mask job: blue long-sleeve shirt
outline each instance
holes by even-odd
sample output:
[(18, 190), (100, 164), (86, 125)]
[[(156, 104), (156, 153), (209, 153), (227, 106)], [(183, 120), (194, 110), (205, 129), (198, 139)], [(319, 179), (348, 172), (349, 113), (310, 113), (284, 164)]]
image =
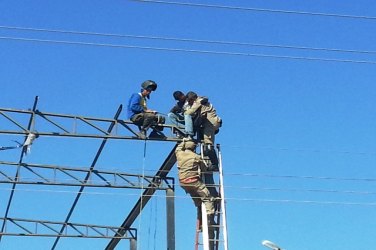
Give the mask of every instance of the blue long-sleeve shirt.
[(147, 108), (146, 107), (146, 99), (143, 97), (142, 97), (141, 93), (134, 93), (130, 98), (128, 103), (127, 110), (127, 115), (128, 119), (130, 119), (136, 114), (144, 112)]

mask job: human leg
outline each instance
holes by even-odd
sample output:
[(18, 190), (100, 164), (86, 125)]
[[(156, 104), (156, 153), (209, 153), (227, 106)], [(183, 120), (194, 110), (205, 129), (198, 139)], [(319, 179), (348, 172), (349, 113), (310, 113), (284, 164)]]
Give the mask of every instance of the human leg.
[(215, 137), (215, 129), (213, 125), (209, 122), (205, 122), (203, 126), (203, 136), (204, 142), (205, 144), (209, 144), (214, 145)]
[(202, 181), (199, 180), (191, 183), (181, 183), (181, 187), (191, 196), (194, 203), (196, 207), (200, 207), (202, 203), (204, 203), (206, 208), (207, 214), (213, 214), (214, 212), (214, 199), (205, 185)]
[(211, 165), (207, 167), (209, 171), (218, 171), (218, 165), (219, 163), (217, 154), (213, 145), (211, 144), (204, 144), (203, 147), (203, 154), (209, 158)]
[(185, 130), (186, 134), (193, 136), (194, 134), (193, 125), (192, 116), (190, 115), (184, 115), (185, 126)]
[(177, 115), (173, 113), (168, 113), (167, 115), (169, 123), (170, 123), (178, 127), (184, 127), (184, 120), (183, 120)]
[(155, 124), (157, 120), (157, 116), (153, 113), (142, 113), (143, 115), (143, 123), (142, 125), (143, 129), (148, 129), (150, 126)]

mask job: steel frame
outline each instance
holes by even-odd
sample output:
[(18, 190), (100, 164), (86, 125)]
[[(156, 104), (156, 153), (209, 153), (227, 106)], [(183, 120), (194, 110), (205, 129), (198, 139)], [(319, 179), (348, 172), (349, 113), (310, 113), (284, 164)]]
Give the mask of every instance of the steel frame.
[[(0, 161), (0, 183), (7, 183), (45, 185), (74, 186), (96, 187), (119, 188), (144, 189), (146, 185), (150, 185), (159, 190), (166, 190), (174, 186), (174, 178), (170, 177), (165, 177), (140, 175), (121, 172), (110, 171), (92, 170), (91, 178), (85, 182), (78, 174), (86, 174), (90, 172), (90, 169), (84, 168), (61, 167), (52, 165), (48, 165), (24, 163), (10, 162)], [(11, 176), (2, 169), (1, 166), (11, 167), (19, 171), (17, 178)], [(32, 176), (26, 176), (26, 173), (30, 174)]]
[[(0, 179), (0, 183), (11, 183), (12, 187), (5, 215), (0, 219), (3, 223), (0, 234), (0, 244), (3, 236), (42, 236), (57, 237), (51, 249), (55, 249), (61, 237), (106, 238), (111, 239), (106, 249), (114, 249), (121, 239), (130, 239), (130, 249), (136, 249), (137, 234), (129, 232), (134, 231), (131, 226), (142, 210), (157, 190), (166, 190), (167, 222), (167, 241), (168, 249), (175, 250), (174, 190), (174, 179), (167, 176), (176, 161), (174, 152), (176, 145), (171, 151), (160, 168), (154, 176), (133, 175), (107, 171), (99, 171), (94, 169), (97, 161), (108, 139), (127, 140), (150, 140), (176, 142), (183, 140), (175, 137), (155, 138), (141, 138), (136, 131), (136, 127), (131, 121), (118, 119), (123, 107), (120, 105), (113, 119), (90, 117), (42, 112), (37, 109), (38, 97), (35, 97), (33, 109), (27, 110), (0, 108), (0, 118), (2, 117), (17, 129), (9, 130), (0, 130), (0, 134), (15, 135), (25, 135), (25, 141), (30, 134), (40, 136), (86, 138), (103, 139), (89, 169), (83, 169), (46, 165), (22, 163), (27, 149), (24, 141), (19, 162), (7, 162), (1, 161), (0, 165), (6, 165), (16, 167), (16, 173), (13, 178), (0, 170), (0, 177), (4, 176), (5, 180)], [(83, 189), (87, 187), (132, 188), (141, 188), (142, 185), (145, 190), (120, 227), (98, 226), (94, 225), (74, 224), (70, 222), (70, 218), (81, 196)], [(80, 188), (64, 222), (55, 222), (9, 218), (8, 215), (17, 184), (65, 185), (72, 186), (79, 186)], [(39, 169), (49, 170), (55, 175), (59, 173), (71, 177), (70, 182), (60, 182), (56, 179), (43, 175)], [(53, 233), (46, 234), (38, 233), (23, 226), (23, 223), (32, 224), (36, 227), (42, 227), (51, 229)], [(13, 224), (26, 232), (20, 233), (10, 233), (5, 230), (8, 224)], [(33, 175), (39, 180), (31, 181), (23, 179), (22, 171), (26, 170)], [(22, 125), (13, 115), (28, 116), (29, 121), (27, 126)], [(52, 128), (47, 131), (40, 131), (36, 130), (38, 122), (44, 122)], [(182, 131), (175, 126), (158, 124), (171, 130), (171, 134)], [(128, 178), (141, 178), (149, 184), (139, 185), (140, 181), (135, 183)], [(98, 232), (95, 237), (81, 232), (87, 230)], [(74, 173), (80, 172), (87, 175), (84, 179), (75, 177)], [(101, 233), (98, 228), (107, 229), (112, 236)], [(91, 179), (93, 175), (103, 181), (94, 183)], [(77, 234), (64, 234), (69, 229), (75, 230)], [(89, 130), (95, 131), (91, 133), (80, 133), (79, 130)], [(102, 127), (108, 125), (107, 130)], [(85, 229), (78, 230), (79, 226)], [(119, 179), (124, 183), (119, 183)]]
[(111, 226), (95, 225), (87, 224), (71, 223), (67, 223), (66, 230), (61, 234), (56, 227), (61, 227), (63, 223), (59, 222), (39, 220), (34, 220), (15, 218), (0, 218), (0, 222), (1, 221), (5, 222), (5, 229), (2, 233), (3, 235), (12, 236), (28, 236), (51, 237), (69, 237), (92, 238), (100, 238), (109, 239), (113, 238), (126, 239), (137, 239), (137, 230), (133, 228), (128, 229), (124, 235), (116, 235), (116, 233), (120, 228)]
[[(112, 119), (104, 118), (99, 118), (62, 114), (58, 114), (43, 112), (36, 109), (30, 110), (13, 109), (5, 108), (0, 108), (0, 115), (11, 124), (19, 128), (20, 130), (0, 130), (0, 134), (19, 135), (28, 135), (31, 133), (40, 136), (49, 136), (88, 138), (133, 140), (137, 139), (141, 140), (145, 140), (145, 138), (141, 138), (136, 130), (137, 126), (130, 120), (123, 120), (116, 118)], [(11, 116), (15, 114), (28, 115), (33, 116), (33, 120), (30, 125), (31, 126), (26, 127), (20, 124), (16, 119)], [(51, 125), (51, 131), (36, 131), (35, 126), (39, 120), (43, 121), (50, 125)], [(153, 138), (147, 137), (146, 140), (181, 142), (181, 139), (175, 137), (157, 138)], [(172, 134), (177, 131), (181, 131), (181, 129), (173, 125), (159, 124), (158, 126), (171, 129)], [(79, 126), (82, 126), (82, 129), (86, 129), (90, 128), (99, 133), (100, 134), (78, 133)], [(111, 124), (115, 127), (114, 131), (108, 132), (100, 126)], [(69, 125), (70, 129), (67, 128), (68, 124), (62, 124), (62, 119), (65, 122), (70, 121)], [(118, 107), (121, 111), (122, 106)], [(52, 128), (57, 129), (53, 132)]]

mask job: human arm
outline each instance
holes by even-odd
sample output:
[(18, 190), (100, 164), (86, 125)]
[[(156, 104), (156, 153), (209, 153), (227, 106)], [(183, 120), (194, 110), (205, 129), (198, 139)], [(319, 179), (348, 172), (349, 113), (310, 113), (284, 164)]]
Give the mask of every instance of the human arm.
[(193, 106), (188, 107), (185, 111), (184, 114), (187, 115), (191, 115), (195, 113), (201, 106), (201, 99), (197, 99), (192, 105)]
[(175, 106), (171, 108), (170, 112), (176, 114), (181, 113), (183, 111), (181, 107), (177, 104)]
[(130, 98), (129, 103), (129, 107), (133, 112), (137, 114), (137, 113), (141, 113), (145, 111), (143, 106), (140, 104), (141, 98), (141, 96), (139, 94), (135, 93)]

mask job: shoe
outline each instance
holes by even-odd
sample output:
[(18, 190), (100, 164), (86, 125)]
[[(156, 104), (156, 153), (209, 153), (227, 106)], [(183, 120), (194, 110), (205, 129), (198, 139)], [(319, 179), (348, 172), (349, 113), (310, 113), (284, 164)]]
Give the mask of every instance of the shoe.
[(214, 214), (208, 214), (207, 217), (208, 226), (213, 226), (217, 225), (217, 224), (214, 219)]
[(146, 131), (145, 130), (141, 130), (138, 134), (137, 132), (137, 136), (141, 139), (146, 139)]
[(211, 164), (210, 167), (209, 166), (207, 170), (213, 172), (219, 172), (219, 168), (218, 165)]
[(175, 130), (174, 134), (176, 138), (182, 139), (186, 136), (180, 132), (176, 131)]

